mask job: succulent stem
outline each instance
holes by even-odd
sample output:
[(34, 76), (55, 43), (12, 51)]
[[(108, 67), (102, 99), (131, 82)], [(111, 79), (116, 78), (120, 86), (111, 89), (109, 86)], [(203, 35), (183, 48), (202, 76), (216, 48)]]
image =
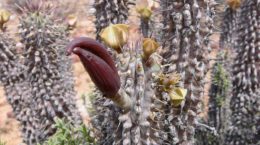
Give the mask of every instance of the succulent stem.
[(126, 110), (124, 111), (129, 111), (132, 107), (132, 101), (128, 94), (126, 93), (124, 89), (119, 89), (118, 93), (113, 97), (110, 97), (110, 99), (114, 102), (120, 107), (124, 109)]

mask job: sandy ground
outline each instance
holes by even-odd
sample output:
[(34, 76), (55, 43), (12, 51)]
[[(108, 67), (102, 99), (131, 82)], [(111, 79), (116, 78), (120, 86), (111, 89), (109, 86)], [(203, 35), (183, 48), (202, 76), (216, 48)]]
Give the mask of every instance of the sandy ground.
[[(12, 110), (9, 104), (8, 104), (4, 95), (3, 88), (0, 88), (0, 140), (6, 142), (6, 145), (16, 145), (21, 144), (22, 140), (20, 136), (19, 124), (11, 115)], [(94, 20), (93, 9), (91, 9), (93, 0), (80, 0), (73, 6), (77, 8), (72, 12), (79, 17), (79, 21), (75, 30), (71, 32), (71, 37), (84, 36), (88, 36), (93, 38), (95, 37)], [(88, 114), (83, 104), (83, 100), (81, 98), (82, 95), (86, 95), (90, 93), (92, 88), (93, 88), (93, 84), (90, 79), (88, 75), (79, 61), (77, 57), (72, 57), (73, 62), (73, 71), (75, 78), (75, 89), (77, 93), (77, 104), (83, 118), (85, 122), (88, 122), (89, 120)], [(15, 15), (14, 15), (12, 20), (10, 21), (10, 25), (8, 29), (14, 34), (16, 34), (17, 26), (17, 19)], [(130, 24), (134, 29), (138, 27), (139, 23), (135, 12), (132, 12), (132, 14), (129, 19), (130, 19)], [(205, 94), (204, 105), (206, 105), (208, 99), (206, 91)], [(64, 5), (68, 5), (70, 0), (66, 0), (63, 2), (69, 2)], [(209, 85), (204, 88), (208, 91)], [(206, 76), (209, 80), (210, 75)], [(205, 113), (200, 114), (204, 117)], [(1, 0), (0, 3), (3, 2), (6, 0)], [(207, 109), (203, 111), (207, 112)], [(141, 0), (139, 1), (145, 1)]]

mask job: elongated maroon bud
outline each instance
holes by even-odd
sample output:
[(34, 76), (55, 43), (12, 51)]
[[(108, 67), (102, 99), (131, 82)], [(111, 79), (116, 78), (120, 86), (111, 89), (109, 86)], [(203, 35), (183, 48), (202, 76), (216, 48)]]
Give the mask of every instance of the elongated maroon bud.
[(99, 43), (93, 39), (81, 37), (74, 40), (68, 45), (67, 50), (68, 54), (74, 53), (74, 54), (78, 55), (86, 70), (89, 74), (92, 80), (101, 92), (105, 94), (108, 98), (115, 97), (120, 87), (120, 79), (114, 63), (111, 57), (104, 46)]
[(68, 55), (71, 54), (74, 48), (78, 47), (87, 51), (91, 52), (97, 56), (101, 58), (117, 73), (117, 69), (116, 68), (113, 60), (109, 54), (105, 46), (93, 39), (85, 37), (78, 37), (69, 43), (67, 47), (67, 51)]

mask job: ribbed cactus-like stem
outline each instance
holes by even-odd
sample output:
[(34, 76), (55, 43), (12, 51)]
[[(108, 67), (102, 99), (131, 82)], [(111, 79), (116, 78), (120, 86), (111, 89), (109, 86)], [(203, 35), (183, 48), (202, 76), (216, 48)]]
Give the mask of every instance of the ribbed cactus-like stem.
[[(62, 118), (75, 124), (81, 123), (81, 118), (76, 108), (75, 99), (74, 101), (75, 93), (73, 89), (73, 84), (71, 79), (67, 79), (71, 76), (69, 63), (65, 61), (65, 47), (64, 43), (66, 37), (65, 30), (62, 25), (56, 25), (54, 20), (49, 16), (45, 15), (40, 12), (35, 12), (33, 13), (29, 12), (20, 19), (20, 29), (21, 41), (25, 46), (24, 50), (25, 64), (28, 68), (25, 73), (27, 73), (26, 80), (29, 84), (29, 88), (31, 88), (31, 93), (29, 99), (30, 114), (25, 114), (29, 119), (25, 121), (25, 126), (23, 132), (25, 135), (25, 143), (30, 144), (43, 143), (47, 138), (55, 133), (55, 118)], [(28, 121), (31, 123), (31, 126), (26, 126)]]
[(259, 0), (246, 0), (241, 7), (241, 13), (239, 19), (238, 38), (237, 42), (238, 46), (237, 51), (237, 55), (234, 62), (233, 71), (234, 78), (233, 79), (233, 92), (230, 104), (232, 113), (231, 118), (231, 126), (227, 134), (226, 139), (226, 143), (232, 145), (257, 144), (257, 136), (259, 136), (259, 117), (260, 108), (259, 110), (260, 90), (260, 50), (260, 31), (259, 27), (260, 23), (260, 5)]
[[(156, 63), (161, 64), (161, 61), (156, 60), (151, 62), (156, 62), (149, 66), (149, 59), (145, 61), (141, 48), (138, 44), (133, 48), (129, 47), (125, 47), (120, 54), (115, 55), (121, 81), (121, 86), (119, 91), (125, 91), (132, 101), (132, 107), (129, 111), (125, 111), (120, 108), (116, 108), (111, 102), (97, 95), (98, 98), (93, 102), (96, 107), (97, 115), (93, 121), (100, 131), (100, 139), (101, 144), (121, 144), (125, 145), (130, 144), (192, 144), (196, 123), (196, 117), (199, 110), (198, 105), (203, 94), (204, 79), (208, 66), (208, 61), (207, 57), (210, 49), (209, 37), (212, 33), (213, 26), (214, 2), (192, 0), (188, 1), (180, 1), (174, 2), (165, 0), (160, 2), (164, 10), (163, 15), (164, 32), (163, 43), (165, 47), (162, 53), (163, 60), (165, 70), (161, 67), (157, 68)], [(175, 89), (167, 86), (167, 80), (172, 83), (172, 75), (175, 72), (180, 73), (182, 81), (178, 86), (181, 94), (186, 95), (184, 87), (189, 90), (185, 103), (179, 106), (183, 98), (176, 99), (176, 92), (171, 95), (171, 91)], [(162, 77), (159, 85), (156, 75)], [(200, 18), (205, 15), (205, 20)], [(199, 10), (201, 6), (203, 11)], [(153, 72), (155, 67), (157, 70)], [(107, 131), (101, 131), (102, 129)]]
[(149, 37), (148, 34), (149, 36), (149, 32), (150, 26), (149, 25), (150, 21), (149, 23), (150, 20), (145, 18), (140, 18), (141, 21), (140, 22), (141, 24), (140, 25), (141, 31), (143, 35), (143, 37), (147, 37), (145, 38)]
[(118, 67), (121, 79), (122, 84), (121, 85), (121, 89), (125, 90), (126, 94), (130, 96), (133, 101), (133, 108), (128, 112), (123, 112), (119, 115), (120, 129), (118, 133), (122, 134), (122, 141), (120, 138), (116, 140), (116, 144), (130, 145), (131, 144), (161, 144), (161, 139), (156, 135), (157, 129), (160, 130), (155, 126), (150, 126), (155, 122), (150, 118), (154, 111), (151, 109), (155, 109), (153, 105), (154, 105), (155, 91), (152, 86), (155, 82), (152, 73), (156, 73), (156, 70), (153, 70), (152, 67), (147, 67), (141, 56), (141, 45), (137, 44), (132, 48), (126, 47), (123, 53), (118, 55)]
[[(117, 93), (116, 97), (107, 96), (108, 93), (113, 94), (102, 88), (101, 83), (105, 82), (108, 88), (117, 85), (106, 81), (117, 81), (113, 76), (107, 77), (103, 77), (106, 75), (99, 74), (99, 71), (106, 71), (99, 68), (107, 64), (100, 63), (103, 61), (96, 58), (92, 57), (92, 61), (98, 62), (96, 67), (101, 69), (96, 69), (97, 75), (90, 75), (95, 83), (102, 92), (103, 94), (96, 92), (95, 96), (96, 98), (93, 102), (96, 112), (94, 118), (92, 119), (93, 127), (95, 127), (97, 132), (96, 134), (100, 144), (108, 145), (113, 144), (131, 145), (132, 144), (152, 144), (154, 145), (163, 143), (162, 142), (161, 136), (159, 136), (160, 131), (159, 126), (152, 116), (156, 115), (152, 112), (155, 112), (156, 108), (154, 103), (156, 91), (153, 87), (156, 78), (151, 74), (158, 73), (157, 64), (152, 61), (151, 60), (155, 60), (156, 56), (150, 57), (151, 61), (148, 66), (145, 60), (141, 57), (142, 47), (140, 43), (137, 43), (133, 48), (126, 46), (122, 49), (122, 53), (116, 55), (118, 69), (121, 82), (121, 86)], [(89, 53), (92, 51), (91, 47), (98, 46), (104, 50), (107, 50), (97, 43), (89, 45), (81, 45), (83, 52), (77, 53), (77, 48), (72, 50), (75, 54), (79, 55), (87, 71), (91, 74), (93, 69), (95, 69), (85, 58), (90, 57), (82, 54)], [(117, 102), (119, 100), (126, 100), (131, 99), (127, 102), (131, 105), (126, 107)], [(104, 58), (106, 51), (99, 51), (102, 53), (96, 53), (100, 58)], [(86, 39), (85, 44), (92, 42), (88, 39)], [(96, 76), (102, 79), (96, 81)], [(115, 103), (119, 104), (120, 109)]]
[(164, 60), (164, 64), (169, 66), (164, 69), (165, 73), (176, 72), (180, 73), (183, 80), (180, 85), (188, 90), (185, 103), (182, 106), (175, 108), (162, 97), (161, 99), (168, 104), (164, 109), (167, 114), (165, 117), (165, 128), (169, 131), (167, 141), (176, 144), (192, 144), (193, 142), (195, 129), (197, 120), (196, 117), (199, 112), (198, 105), (203, 95), (204, 80), (208, 67), (208, 57), (210, 48), (209, 37), (213, 32), (214, 1), (186, 0), (175, 1), (163, 0), (161, 4), (164, 11), (162, 14), (164, 18), (162, 22), (164, 26), (162, 31), (164, 32), (162, 41), (165, 45), (162, 54)]
[(61, 30), (59, 35), (59, 38), (53, 46), (57, 51), (57, 64), (60, 75), (62, 79), (63, 83), (61, 84), (64, 89), (65, 87), (68, 96), (69, 98), (77, 96), (76, 95), (76, 93), (74, 89), (75, 86), (74, 81), (75, 81), (74, 78), (72, 71), (72, 61), (69, 59), (65, 50), (65, 46), (67, 45), (68, 41), (68, 35), (65, 30), (65, 27), (61, 26)]
[(125, 23), (128, 18), (129, 12), (129, 6), (134, 4), (134, 0), (95, 0), (94, 6), (96, 11), (95, 13), (96, 19), (96, 23), (95, 21), (96, 27), (97, 40), (98, 39), (100, 39), (99, 33), (100, 33), (102, 29), (106, 27), (110, 24), (112, 24)]
[[(16, 49), (14, 40), (10, 39), (6, 34), (1, 33), (0, 36), (0, 49), (1, 53), (0, 58), (0, 78), (1, 78), (0, 82), (4, 87), (5, 94), (9, 103), (11, 105), (16, 118), (20, 123), (22, 127), (21, 128), (23, 132), (22, 136), (25, 140), (33, 136), (30, 132), (32, 128), (33, 124), (31, 121), (30, 114), (31, 116), (32, 111), (30, 107), (30, 100), (31, 90), (29, 86), (29, 84), (26, 80), (26, 68), (21, 62), (19, 59), (19, 55), (16, 53)], [(33, 143), (28, 141), (28, 145)]]
[(15, 115), (17, 119), (21, 121), (26, 118), (26, 117), (22, 114), (27, 112), (27, 106), (26, 101), (28, 96), (30, 92), (30, 90), (28, 87), (28, 83), (24, 81), (25, 79), (25, 73), (24, 75), (25, 68), (21, 63), (19, 60), (19, 56), (16, 53), (14, 40), (10, 39), (6, 34), (2, 33), (0, 35), (0, 46), (1, 54), (0, 59), (1, 65), (0, 66), (1, 68), (0, 73), (1, 79), (0, 83), (4, 86), (5, 94), (7, 98), (13, 109)]
[(236, 34), (238, 33), (236, 33), (238, 26), (237, 19), (239, 15), (239, 8), (235, 10), (229, 7), (227, 7), (224, 12), (223, 14), (224, 14), (221, 26), (221, 30), (220, 41), (220, 47), (223, 48), (235, 48)]

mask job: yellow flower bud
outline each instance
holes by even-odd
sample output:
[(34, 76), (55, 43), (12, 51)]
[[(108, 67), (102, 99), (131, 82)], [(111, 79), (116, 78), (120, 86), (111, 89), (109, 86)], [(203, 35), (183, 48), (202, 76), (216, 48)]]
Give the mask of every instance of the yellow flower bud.
[(114, 49), (115, 50), (119, 53), (121, 52), (121, 48), (127, 43), (129, 31), (129, 26), (124, 24), (114, 24), (116, 25), (111, 25), (102, 30), (100, 34), (101, 39), (103, 40), (106, 45)]
[(3, 25), (7, 22), (9, 21), (11, 15), (8, 11), (4, 9), (0, 9), (0, 28), (3, 29)]
[(152, 54), (158, 49), (159, 45), (154, 39), (148, 38), (144, 38), (143, 43), (143, 56), (144, 60), (147, 60), (151, 55)]
[(69, 14), (67, 18), (67, 22), (69, 26), (69, 27), (74, 28), (76, 27), (77, 21), (78, 20), (77, 16), (76, 16), (72, 14), (70, 14), (70, 16)]
[(176, 87), (172, 89), (168, 92), (168, 93), (171, 99), (171, 100), (173, 107), (178, 107), (182, 102), (185, 98), (187, 94), (187, 89), (185, 89), (180, 87)]
[(128, 39), (129, 31), (129, 26), (125, 24), (115, 24), (114, 27), (115, 27), (120, 31), (122, 32), (123, 37), (123, 41), (126, 43)]

